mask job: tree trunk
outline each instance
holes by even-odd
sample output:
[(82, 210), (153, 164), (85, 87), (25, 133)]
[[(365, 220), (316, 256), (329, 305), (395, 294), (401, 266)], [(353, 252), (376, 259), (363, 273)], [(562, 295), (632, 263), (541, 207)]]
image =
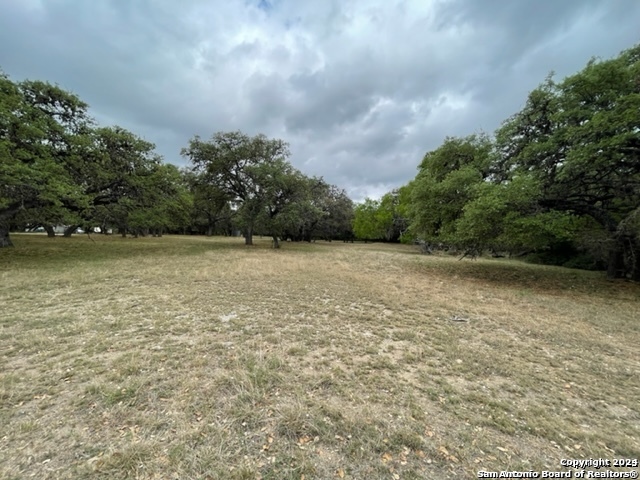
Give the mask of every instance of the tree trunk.
[(273, 248), (275, 249), (279, 249), (280, 247), (279, 240), (278, 236), (274, 235), (273, 238)]
[(8, 247), (12, 247), (13, 245), (10, 238), (9, 232), (9, 228), (7, 224), (0, 223), (0, 248)]
[(70, 237), (76, 232), (79, 227), (79, 225), (72, 225), (68, 227), (67, 227), (64, 232), (64, 237)]
[(253, 245), (252, 239), (253, 235), (253, 226), (251, 225), (246, 228), (245, 235), (244, 234), (245, 240), (245, 245)]
[(48, 237), (51, 238), (55, 237), (55, 231), (53, 226), (49, 224), (47, 224), (43, 225)]
[(640, 266), (637, 262), (636, 264), (632, 266), (631, 274), (631, 278), (632, 280), (640, 282)]
[(620, 245), (616, 242), (617, 243), (610, 248), (607, 269), (607, 278), (612, 279), (621, 278), (624, 274), (624, 259), (623, 250)]
[(636, 241), (632, 238), (629, 241), (627, 257), (628, 264), (627, 269), (629, 271), (631, 279), (635, 281), (640, 281), (640, 242)]
[(214, 226), (211, 224), (210, 223), (207, 227), (206, 236), (209, 237), (213, 236), (213, 230)]
[(13, 246), (9, 233), (9, 222), (20, 210), (33, 207), (38, 205), (38, 201), (33, 201), (27, 202), (19, 201), (8, 206), (8, 207), (0, 209), (0, 248), (9, 247)]

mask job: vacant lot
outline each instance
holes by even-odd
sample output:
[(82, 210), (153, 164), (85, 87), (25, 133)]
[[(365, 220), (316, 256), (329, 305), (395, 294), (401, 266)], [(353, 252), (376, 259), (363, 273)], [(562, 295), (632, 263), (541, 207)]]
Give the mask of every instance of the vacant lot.
[(375, 244), (285, 244), (280, 252), (270, 249), (268, 240), (246, 248), (240, 239), (168, 238), (131, 239), (92, 237), (46, 239), (42, 236), (16, 235), (16, 248), (0, 251), (0, 478), (330, 479), (473, 478), (478, 470), (560, 470), (560, 458), (640, 457), (640, 286), (626, 282), (607, 282), (601, 274), (496, 260), (459, 261), (452, 257), (420, 256), (412, 247)]

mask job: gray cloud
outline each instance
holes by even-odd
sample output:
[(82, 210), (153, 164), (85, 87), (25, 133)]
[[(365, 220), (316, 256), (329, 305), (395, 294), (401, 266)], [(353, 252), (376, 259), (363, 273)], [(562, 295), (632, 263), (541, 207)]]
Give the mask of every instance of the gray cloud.
[(0, 0), (0, 67), (14, 79), (30, 78), (47, 80), (75, 92), (92, 106), (91, 112), (101, 124), (118, 124), (154, 142), (167, 161), (182, 165), (179, 151), (195, 133), (208, 138), (215, 131), (240, 129), (251, 134), (262, 133), (289, 141), (294, 165), (310, 175), (320, 175), (346, 189), (356, 199), (381, 194), (412, 179), (425, 152), (438, 147), (446, 135), (466, 135), (481, 130), (491, 133), (499, 123), (522, 106), (528, 93), (553, 69), (561, 77), (579, 70), (591, 56), (610, 57), (639, 42), (640, 3), (621, 0), (508, 1), (494, 0), (375, 1), (274, 1), (214, 2), (205, 0), (165, 1)]

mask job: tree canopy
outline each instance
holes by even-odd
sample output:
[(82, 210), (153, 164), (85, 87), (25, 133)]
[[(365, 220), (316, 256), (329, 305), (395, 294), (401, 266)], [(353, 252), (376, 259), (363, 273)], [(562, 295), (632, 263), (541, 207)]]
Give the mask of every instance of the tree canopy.
[(191, 168), (182, 170), (163, 162), (152, 143), (121, 127), (98, 126), (88, 114), (88, 106), (75, 95), (49, 83), (38, 81), (14, 82), (0, 72), (0, 247), (11, 246), (10, 229), (42, 226), (54, 237), (54, 225), (65, 225), (65, 235), (70, 235), (80, 227), (108, 232), (117, 229), (123, 235), (162, 235), (164, 231), (232, 234), (234, 230), (242, 230), (249, 245), (255, 231), (272, 236), (276, 247), (282, 237), (308, 241), (317, 236), (329, 239), (350, 235), (353, 204), (344, 191), (319, 179), (306, 177), (289, 163), (289, 147), (284, 141), (260, 135), (251, 137), (241, 132), (219, 132), (206, 142), (195, 136), (181, 153), (191, 161)]
[(82, 160), (80, 149), (84, 137), (90, 127), (90, 120), (86, 114), (87, 105), (74, 95), (46, 83), (29, 81), (14, 83), (5, 74), (0, 75), (0, 246), (10, 246), (9, 223), (14, 216), (23, 209), (38, 209), (42, 214), (59, 218), (67, 213), (66, 206), (74, 205), (80, 208), (86, 204), (80, 186), (75, 182), (74, 174)]
[(281, 238), (310, 241), (314, 238), (396, 241), (418, 241), (474, 255), (484, 252), (529, 255), (558, 264), (606, 269), (609, 277), (640, 278), (640, 45), (608, 60), (593, 59), (580, 71), (558, 82), (551, 75), (529, 94), (522, 109), (504, 121), (494, 135), (484, 134), (446, 138), (441, 146), (426, 153), (412, 182), (377, 199), (367, 199), (356, 207), (343, 190), (316, 177), (308, 177), (291, 165), (288, 143), (262, 135), (250, 136), (239, 131), (214, 133), (208, 141), (195, 135), (181, 152), (191, 166), (182, 170), (164, 163), (151, 143), (120, 127), (101, 127), (88, 114), (88, 105), (73, 94), (47, 82), (27, 80), (16, 83), (0, 71), (0, 247), (11, 246), (10, 228), (43, 226), (53, 235), (53, 225), (66, 225), (69, 235), (80, 226), (108, 231), (116, 228), (124, 235), (161, 235), (166, 231), (214, 234), (241, 231), (249, 245), (255, 233), (272, 236), (275, 248)]
[(198, 189), (211, 195), (210, 207), (218, 211), (209, 218), (216, 217), (223, 209), (224, 204), (230, 204), (235, 225), (242, 229), (246, 245), (251, 245), (253, 236), (257, 229), (273, 238), (274, 247), (279, 247), (279, 239), (285, 237), (296, 240), (310, 240), (313, 235), (319, 233), (319, 227), (323, 226), (327, 237), (331, 238), (342, 235), (344, 229), (350, 229), (352, 202), (345, 200), (347, 194), (319, 179), (311, 179), (294, 168), (288, 161), (290, 153), (286, 143), (278, 139), (269, 139), (263, 135), (251, 137), (241, 132), (216, 132), (208, 142), (196, 135), (182, 151), (182, 155), (190, 160), (193, 173), (198, 180)]
[(565, 249), (577, 256), (581, 250), (590, 256), (594, 264), (605, 264), (610, 278), (626, 276), (640, 280), (640, 45), (610, 60), (591, 60), (583, 70), (556, 83), (551, 76), (530, 93), (522, 110), (506, 120), (492, 138), (485, 135), (446, 139), (442, 146), (426, 154), (411, 185), (411, 199), (408, 207), (409, 231), (413, 238), (439, 243), (470, 253), (476, 254), (488, 249), (509, 252), (548, 252)]

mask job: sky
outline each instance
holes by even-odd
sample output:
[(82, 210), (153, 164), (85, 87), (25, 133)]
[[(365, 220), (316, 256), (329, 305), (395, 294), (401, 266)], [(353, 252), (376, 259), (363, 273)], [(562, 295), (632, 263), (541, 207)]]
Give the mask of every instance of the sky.
[(195, 134), (208, 139), (214, 132), (240, 130), (252, 136), (261, 133), (290, 143), (291, 164), (309, 176), (314, 175), (347, 190), (352, 199), (376, 198), (412, 180), (425, 153), (439, 147), (447, 136), (464, 136), (479, 132), (494, 133), (502, 121), (522, 108), (528, 94), (553, 70), (557, 80), (581, 70), (591, 57), (610, 58), (640, 42), (640, 2), (635, 0), (307, 0), (0, 0), (0, 68), (14, 80), (46, 80), (74, 93), (90, 105), (90, 112), (100, 125), (119, 125), (156, 144), (156, 150), (168, 162), (183, 166), (189, 163), (179, 152)]

